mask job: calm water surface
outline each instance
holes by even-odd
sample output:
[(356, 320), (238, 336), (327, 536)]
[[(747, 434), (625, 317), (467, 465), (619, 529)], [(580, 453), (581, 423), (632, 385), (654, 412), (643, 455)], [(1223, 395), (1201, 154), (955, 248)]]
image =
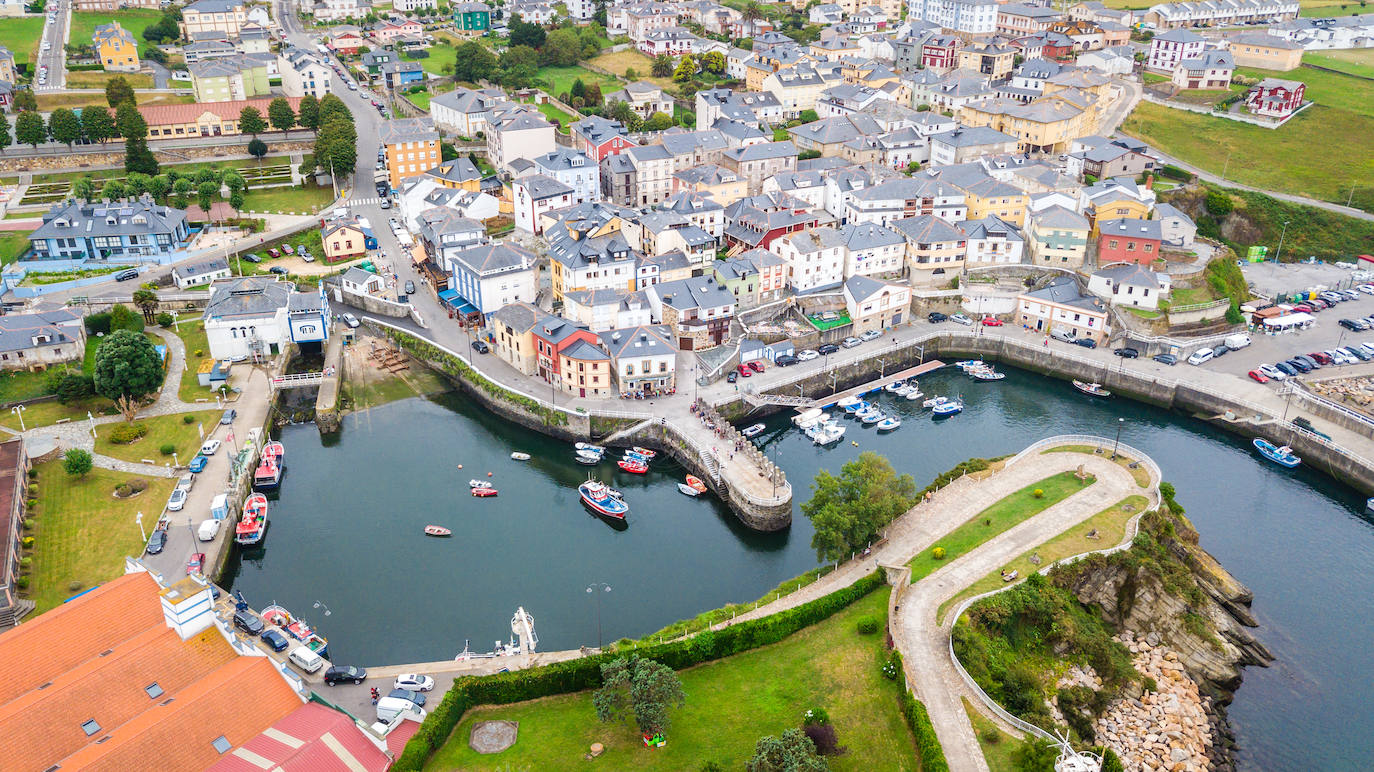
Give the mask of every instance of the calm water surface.
[[(683, 470), (662, 460), (643, 478), (604, 464), (595, 470), (624, 491), (631, 506), (628, 527), (618, 530), (583, 510), (574, 488), (589, 470), (572, 462), (568, 446), (496, 418), (456, 395), (433, 401), (410, 399), (346, 418), (341, 437), (326, 446), (312, 425), (285, 429), (289, 471), (263, 548), (245, 555), (230, 580), (256, 608), (275, 600), (319, 623), (337, 660), (369, 665), (449, 659), (470, 639), (473, 650), (489, 650), (493, 640), (509, 637), (509, 618), (520, 604), (533, 614), (545, 651), (597, 643), (596, 605), (587, 583), (608, 582), (613, 590), (600, 596), (603, 638), (641, 635), (723, 603), (753, 600), (780, 582), (816, 566), (808, 521), (798, 515), (789, 533), (762, 535), (745, 530), (717, 501), (687, 499), (674, 489)], [(1231, 710), (1245, 770), (1366, 770), (1374, 753), (1374, 712), (1369, 695), (1374, 669), (1364, 652), (1374, 634), (1369, 599), (1374, 592), (1374, 525), (1360, 514), (1364, 501), (1355, 491), (1309, 469), (1286, 473), (1260, 461), (1241, 440), (1199, 422), (1125, 400), (1091, 401), (1062, 383), (1013, 369), (1001, 383), (975, 383), (953, 372), (926, 375), (921, 386), (928, 394), (963, 395), (967, 409), (952, 419), (935, 423), (905, 400), (887, 404), (906, 420), (898, 431), (882, 436), (853, 422), (839, 447), (818, 450), (777, 415), (758, 439), (787, 472), (802, 500), (817, 469), (835, 470), (865, 449), (883, 453), (921, 485), (967, 457), (1009, 454), (1047, 435), (1083, 432), (1112, 436), (1121, 417), (1121, 440), (1154, 456), (1202, 535), (1202, 544), (1255, 593), (1260, 637), (1279, 659), (1271, 669), (1249, 669)], [(501, 495), (485, 500), (470, 498), (466, 482), (489, 472)], [(454, 529), (451, 540), (427, 539), (420, 530), (431, 522)], [(511, 450), (530, 452), (530, 463), (509, 460)]]

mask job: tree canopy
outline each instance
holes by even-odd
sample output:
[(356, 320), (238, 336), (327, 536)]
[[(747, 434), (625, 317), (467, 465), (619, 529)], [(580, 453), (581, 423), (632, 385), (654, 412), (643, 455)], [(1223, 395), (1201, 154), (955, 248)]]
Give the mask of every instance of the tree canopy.
[(524, 22), (518, 14), (513, 14), (509, 26), (509, 43), (510, 47), (521, 46), (527, 46), (534, 49), (540, 48), (544, 45), (547, 35), (543, 27), (536, 24)]
[(47, 140), (47, 128), (41, 115), (36, 112), (25, 111), (18, 115), (15, 122), (15, 136), (19, 143), (31, 145), (35, 148)]
[(248, 134), (255, 136), (263, 132), (267, 129), (267, 124), (260, 112), (255, 107), (247, 106), (241, 109), (239, 120), (239, 126), (241, 133)]
[(116, 108), (126, 102), (134, 103), (136, 99), (135, 93), (132, 87), (123, 76), (115, 76), (106, 84), (105, 93), (109, 107)]
[(492, 78), (496, 72), (497, 64), (497, 59), (495, 55), (489, 48), (474, 40), (466, 42), (457, 47), (455, 54), (454, 78), (459, 81), (475, 83), (480, 80)]
[(320, 124), (320, 107), (319, 100), (312, 95), (308, 94), (302, 97), (297, 109), (297, 122), (300, 127), (313, 131), (317, 130)]
[(272, 127), (288, 134), (290, 130), (296, 126), (296, 115), (286, 98), (278, 97), (271, 100), (268, 109), (268, 118)]
[(145, 140), (147, 135), (147, 126), (145, 120), (132, 101), (121, 102), (116, 108), (115, 125), (118, 134), (126, 140)]
[(829, 768), (825, 759), (817, 754), (814, 744), (801, 729), (791, 728), (783, 732), (781, 737), (765, 736), (758, 741), (754, 755), (746, 765), (747, 772), (826, 772)]
[(357, 142), (356, 130), (352, 122), (336, 116), (328, 119), (321, 128), (316, 138), (314, 150), (316, 162), (321, 168), (329, 169), (337, 179), (351, 175), (356, 166)]
[(90, 452), (80, 448), (70, 448), (63, 454), (63, 466), (66, 473), (70, 476), (81, 478), (90, 472), (93, 467), (93, 458)]
[(103, 144), (116, 135), (116, 128), (114, 119), (108, 110), (95, 107), (90, 107), (83, 110), (80, 119), (83, 133), (88, 140)]
[(812, 522), (814, 529), (812, 545), (821, 561), (828, 562), (845, 559), (868, 544), (882, 528), (917, 503), (916, 486), (911, 474), (897, 475), (887, 458), (872, 452), (864, 452), (855, 460), (844, 464), (836, 477), (824, 469), (818, 473), (813, 484), (814, 495), (802, 506), (802, 511)]
[(142, 333), (120, 329), (107, 334), (97, 349), (93, 376), (96, 392), (112, 400), (123, 398), (138, 400), (156, 391), (161, 387), (163, 379), (163, 368), (161, 359), (147, 337)]
[(67, 108), (57, 108), (51, 112), (48, 123), (48, 130), (54, 140), (66, 144), (70, 147), (81, 138), (81, 125), (78, 116), (71, 110)]
[(601, 665), (603, 684), (592, 696), (598, 719), (604, 722), (624, 720), (632, 715), (640, 732), (646, 734), (655, 734), (665, 731), (669, 725), (668, 708), (685, 705), (685, 698), (680, 679), (672, 669), (656, 661), (633, 655)]

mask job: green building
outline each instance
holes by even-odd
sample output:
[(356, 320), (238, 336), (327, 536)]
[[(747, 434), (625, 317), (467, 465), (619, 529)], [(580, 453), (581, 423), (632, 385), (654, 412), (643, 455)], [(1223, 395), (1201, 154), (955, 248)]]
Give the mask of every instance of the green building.
[(479, 2), (456, 3), (453, 7), (453, 18), (457, 31), (478, 34), (485, 34), (490, 28), (490, 10), (487, 5)]

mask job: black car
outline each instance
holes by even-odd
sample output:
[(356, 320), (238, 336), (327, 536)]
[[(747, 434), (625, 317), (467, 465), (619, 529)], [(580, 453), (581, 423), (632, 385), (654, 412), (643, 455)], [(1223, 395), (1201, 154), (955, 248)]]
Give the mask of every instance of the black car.
[(1284, 363), (1295, 369), (1300, 373), (1305, 374), (1310, 372), (1314, 369), (1304, 361), (1296, 358), (1285, 360)]
[(327, 669), (323, 677), (325, 683), (330, 686), (341, 683), (349, 683), (358, 684), (365, 680), (367, 676), (365, 669), (354, 666), (342, 666), (336, 665)]
[(727, 383), (736, 383), (738, 379), (738, 374), (736, 370), (732, 370), (728, 372), (726, 377)]
[(117, 273), (114, 277), (116, 281), (123, 281), (135, 279), (138, 277), (138, 271), (135, 269), (128, 269)]
[(242, 259), (251, 263), (259, 263), (263, 260), (259, 255), (252, 253), (242, 255)]
[(407, 700), (418, 706), (423, 707), (427, 700), (426, 695), (420, 692), (404, 689), (393, 689), (387, 695), (387, 697)]
[(1077, 338), (1071, 341), (1073, 343), (1080, 346), (1091, 349), (1095, 349), (1097, 345), (1096, 341), (1091, 338)]
[(1346, 318), (1338, 320), (1338, 324), (1352, 331), (1358, 331), (1362, 328), (1354, 320)]
[(1230, 352), (1230, 348), (1224, 344), (1220, 344), (1212, 349), (1213, 354), (1213, 358), (1219, 358)]
[(480, 354), (485, 354), (489, 352), (489, 346), (483, 341), (478, 340), (472, 342), (472, 348)]
[(147, 544), (146, 551), (149, 554), (158, 554), (162, 552), (165, 546), (167, 539), (167, 532), (157, 528), (151, 536)]
[(289, 640), (283, 633), (276, 629), (272, 628), (266, 630), (261, 634), (261, 638), (273, 651), (280, 652), (286, 649), (290, 644)]
[(414, 282), (408, 279), (404, 284), (404, 290), (407, 295), (414, 294), (416, 290)]
[(817, 352), (822, 355), (829, 355), (838, 352), (841, 348), (836, 344), (829, 343), (821, 345), (817, 348)]
[(288, 275), (288, 270), (281, 266), (272, 266), (267, 269), (272, 273), (278, 275)]
[(1139, 353), (1137, 349), (1129, 347), (1125, 347), (1123, 348), (1115, 349), (1114, 354), (1120, 357), (1128, 359), (1134, 359), (1139, 357)]
[(236, 611), (233, 618), (233, 622), (234, 626), (245, 632), (255, 636), (260, 634), (264, 631), (265, 627), (263, 620), (251, 611), (245, 609)]
[(1274, 366), (1287, 376), (1296, 376), (1300, 371), (1290, 363), (1285, 361), (1276, 362)]
[(948, 320), (948, 316), (946, 314), (938, 312), (931, 312), (926, 316), (929, 323), (940, 323)]
[(1177, 361), (1177, 357), (1171, 354), (1158, 354), (1153, 357), (1153, 360), (1170, 366), (1176, 365)]
[(800, 360), (795, 356), (789, 354), (786, 354), (775, 357), (775, 365), (781, 367), (790, 366), (799, 363)]

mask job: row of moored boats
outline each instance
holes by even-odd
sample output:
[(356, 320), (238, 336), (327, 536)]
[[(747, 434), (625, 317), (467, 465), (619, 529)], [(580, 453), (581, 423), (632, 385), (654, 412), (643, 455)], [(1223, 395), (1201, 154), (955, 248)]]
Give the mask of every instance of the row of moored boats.
[(240, 519), (235, 528), (235, 542), (243, 546), (253, 546), (261, 543), (265, 536), (268, 525), (268, 516), (269, 504), (265, 492), (279, 489), (285, 472), (284, 445), (277, 441), (269, 441), (264, 444), (253, 478), (253, 493), (248, 496), (243, 505)]

